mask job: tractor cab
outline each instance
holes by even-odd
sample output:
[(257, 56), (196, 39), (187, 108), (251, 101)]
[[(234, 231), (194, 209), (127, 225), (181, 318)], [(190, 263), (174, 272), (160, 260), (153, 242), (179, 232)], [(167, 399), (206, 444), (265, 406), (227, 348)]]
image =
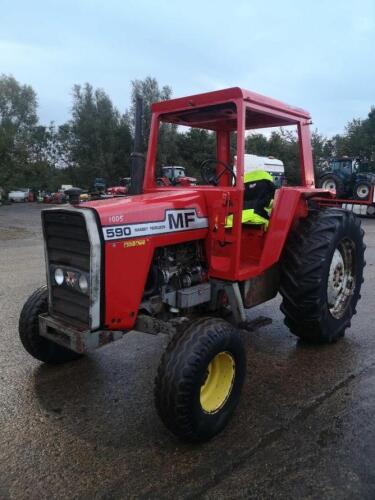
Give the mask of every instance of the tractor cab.
[(319, 168), (321, 174), (333, 173), (338, 175), (342, 177), (347, 177), (353, 175), (351, 174), (357, 173), (360, 169), (361, 164), (359, 159), (354, 159), (346, 156), (341, 158), (336, 158), (322, 161), (318, 168)]
[[(250, 159), (245, 153), (245, 136), (250, 130), (295, 125), (299, 140), (301, 164), (301, 176), (304, 188), (308, 190), (314, 188), (314, 176), (308, 123), (311, 118), (307, 112), (238, 88), (232, 88), (207, 94), (157, 103), (152, 106), (152, 119), (144, 182), (144, 193), (164, 192), (174, 188), (173, 184), (166, 186), (156, 182), (156, 168), (158, 156), (158, 139), (165, 126), (174, 125), (186, 133), (186, 141), (194, 134), (204, 145), (204, 155), (199, 159), (189, 157), (183, 148), (184, 141), (180, 141), (177, 157), (186, 159), (185, 170), (197, 173), (197, 185), (184, 186), (201, 197), (204, 212), (208, 215), (208, 235), (205, 244), (209, 260), (209, 272), (218, 279), (245, 279), (269, 269), (279, 258), (286, 235), (282, 228), (287, 228), (292, 220), (280, 209), (284, 204), (297, 207), (300, 197), (297, 191), (282, 187), (277, 190), (268, 228), (261, 224), (242, 224), (242, 212), (244, 208), (244, 178)], [(276, 167), (283, 176), (283, 165), (281, 161)], [(229, 218), (233, 223), (229, 229), (227, 222)], [(280, 231), (276, 237), (275, 228)]]
[(181, 166), (163, 166), (162, 169), (163, 175), (168, 178), (172, 183), (182, 177), (186, 177), (185, 170), (185, 168)]

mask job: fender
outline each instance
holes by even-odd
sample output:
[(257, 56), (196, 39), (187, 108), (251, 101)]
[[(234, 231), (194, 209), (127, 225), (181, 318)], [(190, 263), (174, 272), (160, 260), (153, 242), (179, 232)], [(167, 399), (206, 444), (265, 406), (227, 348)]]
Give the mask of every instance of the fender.
[(328, 198), (332, 197), (332, 193), (323, 189), (284, 187), (276, 191), (274, 206), (268, 229), (265, 236), (264, 246), (258, 266), (254, 266), (250, 271), (243, 273), (239, 276), (240, 281), (261, 274), (278, 262), (281, 256), (287, 238), (292, 228), (300, 219), (308, 216), (308, 200), (319, 197)]

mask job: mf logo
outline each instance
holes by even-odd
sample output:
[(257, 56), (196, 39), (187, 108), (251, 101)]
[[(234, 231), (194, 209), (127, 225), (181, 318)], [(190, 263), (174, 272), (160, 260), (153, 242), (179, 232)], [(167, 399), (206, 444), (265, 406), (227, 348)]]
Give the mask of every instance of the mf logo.
[(184, 211), (185, 212), (179, 212), (175, 211), (174, 213), (168, 213), (168, 219), (169, 229), (173, 230), (174, 229), (186, 229), (195, 222), (195, 211), (188, 212)]
[(195, 229), (202, 229), (208, 227), (208, 221), (206, 217), (198, 216), (195, 208), (190, 209), (172, 209), (166, 210), (164, 219), (160, 220), (126, 224), (125, 225), (103, 226), (104, 240), (115, 240), (131, 238), (143, 237)]

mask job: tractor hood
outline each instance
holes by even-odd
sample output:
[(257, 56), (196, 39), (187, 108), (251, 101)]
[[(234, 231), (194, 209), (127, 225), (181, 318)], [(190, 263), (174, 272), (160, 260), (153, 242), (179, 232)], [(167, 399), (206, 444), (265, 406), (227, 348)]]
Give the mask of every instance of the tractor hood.
[(197, 190), (170, 189), (161, 191), (121, 198), (115, 198), (85, 203), (80, 206), (94, 208), (99, 217), (103, 230), (104, 240), (111, 240), (149, 236), (189, 230), (208, 228), (206, 204), (203, 192)]
[(357, 184), (359, 180), (360, 181), (366, 181), (370, 183), (371, 184), (375, 184), (375, 174), (371, 172), (359, 172), (357, 175)]

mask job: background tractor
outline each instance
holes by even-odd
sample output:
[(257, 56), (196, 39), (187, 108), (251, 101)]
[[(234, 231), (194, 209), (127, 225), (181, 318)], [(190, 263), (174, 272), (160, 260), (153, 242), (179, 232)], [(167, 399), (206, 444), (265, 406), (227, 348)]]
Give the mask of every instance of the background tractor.
[(119, 179), (119, 181), (118, 185), (108, 187), (106, 191), (108, 195), (117, 196), (123, 196), (127, 194), (128, 194), (130, 186), (131, 181), (131, 177), (124, 177)]
[(369, 198), (371, 187), (375, 185), (375, 174), (369, 171), (369, 165), (367, 161), (363, 161), (355, 158), (343, 157), (322, 162), (319, 167), (317, 185), (324, 189), (335, 190), (337, 198), (352, 198), (360, 200), (366, 200)]
[[(75, 360), (87, 352), (121, 338), (132, 329), (152, 334), (163, 333), (172, 337), (160, 362), (155, 381), (155, 404), (161, 419), (169, 430), (182, 439), (195, 442), (209, 439), (224, 428), (238, 403), (246, 372), (246, 353), (239, 330), (253, 331), (255, 323), (248, 318), (248, 309), (273, 298), (279, 291), (282, 297), (281, 309), (291, 332), (303, 341), (332, 344), (343, 336), (355, 311), (363, 278), (364, 256), (363, 232), (354, 214), (335, 208), (325, 208), (320, 205), (334, 196), (330, 191), (315, 188), (309, 129), (310, 115), (305, 111), (239, 88), (223, 90), (155, 103), (152, 107), (150, 138), (145, 169), (139, 152), (134, 153), (130, 196), (88, 202), (75, 207), (48, 209), (42, 212), (46, 262), (47, 285), (36, 290), (25, 303), (19, 321), (20, 338), (26, 350), (37, 359), (50, 364)], [(256, 191), (244, 187), (245, 155), (245, 134), (249, 130), (285, 126), (296, 126), (299, 142), (302, 186), (280, 187), (276, 192), (269, 224), (242, 224), (242, 212), (258, 202), (245, 194)], [(159, 131), (165, 123), (208, 130), (216, 138), (216, 154), (201, 163), (201, 183), (197, 185), (158, 185), (156, 171)]]
[(157, 183), (161, 186), (168, 186), (172, 185), (177, 186), (182, 186), (193, 185), (197, 184), (197, 178), (187, 176), (186, 173), (185, 167), (181, 166), (164, 166), (161, 168), (162, 176), (157, 179)]

